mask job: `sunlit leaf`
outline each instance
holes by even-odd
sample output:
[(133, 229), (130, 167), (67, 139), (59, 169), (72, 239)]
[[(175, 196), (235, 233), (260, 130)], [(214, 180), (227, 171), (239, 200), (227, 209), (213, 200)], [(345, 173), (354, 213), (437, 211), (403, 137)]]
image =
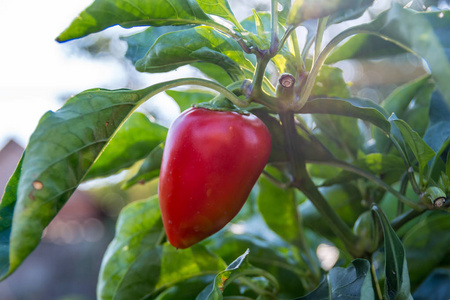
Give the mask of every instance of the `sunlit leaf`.
[(195, 277), (214, 274), (225, 267), (224, 262), (219, 258), (198, 245), (186, 250), (178, 250), (167, 244), (161, 245), (164, 234), (158, 199), (154, 197), (147, 200), (134, 202), (126, 207), (121, 213), (117, 224), (116, 235), (106, 251), (102, 264), (97, 291), (97, 299), (138, 299), (149, 297), (177, 282)]
[(239, 23), (236, 19), (229, 5), (227, 0), (196, 0), (199, 5), (206, 14), (209, 14), (218, 16), (230, 22), (239, 28), (240, 27)]
[(216, 64), (223, 68), (231, 76), (241, 78), (244, 74), (241, 68), (246, 69), (253, 67), (250, 62), (246, 60), (240, 47), (237, 42), (218, 32), (212, 28), (207, 26), (199, 26), (193, 28), (180, 31), (171, 32), (161, 36), (148, 51), (145, 57), (136, 62), (136, 70), (144, 72), (165, 72), (173, 70), (181, 66), (192, 63), (202, 61)]
[(83, 37), (91, 33), (98, 32), (114, 25), (119, 25), (125, 28), (129, 28), (135, 26), (143, 26), (147, 25), (154, 26), (180, 25), (195, 24), (210, 24), (214, 22), (204, 13), (195, 0), (151, 0), (153, 1), (137, 0), (132, 2), (125, 0), (96, 0), (77, 17), (65, 31), (60, 34), (57, 40), (61, 42)]
[(401, 300), (405, 299), (409, 300), (413, 299), (410, 292), (410, 283), (407, 264), (404, 247), (401, 241), (396, 234), (383, 211), (379, 207), (375, 206), (372, 209), (375, 213), (382, 227), (384, 235), (384, 246), (385, 268), (384, 298), (391, 300)]
[(128, 167), (147, 156), (157, 145), (164, 141), (167, 133), (167, 128), (150, 121), (145, 114), (134, 112), (120, 128), (105, 148), (97, 160), (92, 166), (84, 180), (111, 175), (123, 169)]

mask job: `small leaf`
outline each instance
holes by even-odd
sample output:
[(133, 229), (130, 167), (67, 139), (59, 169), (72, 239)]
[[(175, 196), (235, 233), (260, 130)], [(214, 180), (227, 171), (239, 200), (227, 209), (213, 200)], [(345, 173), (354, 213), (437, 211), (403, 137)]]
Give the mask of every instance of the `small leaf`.
[(125, 168), (129, 167), (137, 161), (142, 159), (146, 156), (159, 144), (164, 141), (167, 133), (167, 128), (164, 127), (150, 121), (145, 114), (134, 112), (120, 128), (105, 148), (97, 160), (92, 166), (85, 178), (85, 180), (112, 175)]
[(160, 169), (161, 165), (164, 146), (162, 142), (161, 144), (154, 148), (150, 153), (145, 159), (139, 169), (138, 172), (123, 185), (122, 188), (126, 189), (138, 183), (144, 183), (154, 179), (158, 177), (160, 173)]
[(182, 112), (189, 108), (194, 104), (197, 104), (210, 101), (215, 95), (204, 90), (195, 90), (192, 89), (184, 91), (167, 90), (166, 93), (179, 105), (181, 113)]
[[(297, 213), (295, 197), (295, 191), (292, 189), (285, 189), (278, 187), (273, 184), (265, 177), (261, 176), (258, 182), (259, 190), (257, 199), (258, 207), (267, 225), (271, 229), (285, 240), (291, 243), (299, 238), (300, 228), (299, 219)], [(270, 167), (271, 173), (275, 173), (278, 171)], [(276, 179), (282, 179), (280, 174), (277, 174)]]
[(114, 25), (119, 25), (125, 28), (129, 28), (135, 26), (143, 26), (147, 25), (154, 26), (180, 25), (195, 24), (208, 24), (213, 22), (202, 10), (195, 0), (151, 0), (153, 1), (137, 0), (132, 2), (125, 0), (96, 0), (78, 16), (65, 31), (60, 34), (56, 41), (64, 42), (73, 39), (80, 38), (92, 33), (101, 31)]
[(406, 143), (412, 151), (419, 164), (419, 172), (420, 176), (422, 176), (427, 163), (435, 156), (435, 152), (430, 148), (416, 132), (412, 130), (410, 126), (403, 120), (398, 119), (393, 121), (397, 127), (400, 131), (402, 136)]
[(352, 265), (346, 268), (342, 268), (338, 267), (331, 269), (329, 273), (316, 289), (307, 295), (294, 300), (321, 300), (344, 299), (362, 299), (366, 300), (375, 299), (374, 290), (372, 284), (372, 279), (369, 260), (361, 259), (356, 259), (352, 261)]
[(407, 263), (404, 248), (401, 241), (396, 234), (383, 211), (379, 207), (375, 206), (372, 209), (375, 213), (382, 227), (384, 235), (384, 245), (385, 267), (385, 275), (384, 296), (389, 300), (402, 300), (404, 299), (409, 300), (413, 299), (410, 292), (410, 284)]

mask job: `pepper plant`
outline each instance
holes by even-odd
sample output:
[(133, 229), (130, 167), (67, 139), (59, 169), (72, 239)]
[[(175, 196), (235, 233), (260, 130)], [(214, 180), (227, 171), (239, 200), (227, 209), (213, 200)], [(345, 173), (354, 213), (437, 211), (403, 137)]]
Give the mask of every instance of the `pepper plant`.
[[(372, 19), (346, 27), (325, 44), (323, 35), (334, 24), (347, 24), (363, 15), (374, 3), (369, 0), (271, 0), (269, 12), (257, 11), (243, 20), (237, 21), (227, 0), (95, 0), (57, 37), (57, 42), (68, 42), (116, 25), (126, 28), (139, 27), (142, 31), (122, 37), (128, 45), (126, 56), (139, 72), (162, 73), (189, 65), (203, 73), (202, 78), (185, 78), (149, 84), (147, 88), (110, 90), (94, 88), (71, 97), (59, 110), (47, 112), (40, 121), (15, 172), (7, 185), (0, 207), (0, 272), (3, 280), (16, 270), (39, 243), (44, 230), (80, 184), (91, 179), (111, 176), (123, 170), (134, 170), (123, 187), (158, 179), (168, 129), (135, 110), (158, 93), (168, 93), (183, 111), (192, 106), (206, 110), (217, 109), (259, 118), (267, 128), (271, 138), (270, 155), (257, 181), (240, 213), (220, 231), (185, 249), (177, 249), (167, 241), (157, 195), (130, 204), (123, 209), (117, 221), (116, 233), (104, 256), (98, 280), (97, 299), (413, 299), (448, 299), (450, 274), (449, 268), (450, 222), (447, 199), (450, 192), (450, 13), (438, 7), (441, 1), (412, 1), (406, 5), (393, 1), (391, 7), (380, 13), (364, 14)], [(385, 59), (410, 52), (424, 61), (426, 74), (402, 84), (379, 103), (354, 96), (336, 63), (345, 60)], [(232, 203), (239, 187), (227, 185), (230, 178), (241, 178), (231, 166), (210, 187), (213, 192), (227, 186), (227, 203)], [(339, 258), (332, 269), (321, 266), (317, 252), (321, 244), (339, 250)], [(250, 158), (229, 161), (251, 162), (252, 153), (242, 152), (239, 143), (234, 150), (211, 159), (211, 164), (225, 156)], [(214, 138), (195, 145), (199, 152), (215, 150)], [(125, 129), (131, 126), (148, 128), (149, 136)], [(189, 209), (192, 198), (176, 199)], [(179, 172), (200, 188), (204, 183)], [(207, 206), (224, 205), (208, 198)], [(188, 164), (172, 163), (174, 170)], [(189, 166), (195, 165), (194, 156), (189, 156)], [(182, 137), (174, 143), (190, 142)], [(197, 164), (196, 168), (208, 168), (207, 164)], [(200, 180), (215, 178), (213, 173)]]

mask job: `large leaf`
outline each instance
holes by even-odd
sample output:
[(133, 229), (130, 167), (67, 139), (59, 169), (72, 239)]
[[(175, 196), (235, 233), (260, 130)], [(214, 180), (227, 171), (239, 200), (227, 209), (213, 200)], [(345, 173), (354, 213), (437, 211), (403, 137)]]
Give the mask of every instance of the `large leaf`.
[(405, 299), (409, 300), (413, 299), (410, 292), (410, 284), (405, 251), (401, 241), (396, 234), (383, 211), (379, 207), (375, 206), (372, 209), (375, 213), (382, 227), (384, 238), (385, 273), (384, 298), (391, 300), (401, 300)]
[[(265, 177), (261, 176), (258, 182), (259, 190), (257, 199), (259, 211), (260, 211), (268, 227), (288, 242), (292, 242), (299, 238), (300, 231), (300, 225), (296, 207), (295, 192), (293, 189), (284, 189), (276, 186)], [(279, 179), (283, 177), (273, 168), (269, 168), (275, 178)]]
[(91, 167), (104, 148), (130, 114), (143, 102), (169, 86), (176, 86), (186, 82), (186, 80), (174, 80), (174, 81), (157, 84), (142, 90), (111, 90), (94, 89), (83, 92), (69, 99), (61, 109), (55, 112), (49, 111), (41, 119), (26, 148), (17, 190), (17, 201), (14, 213), (10, 241), (10, 265), (8, 274), (15, 270), (35, 247), (39, 243), (44, 229), (58, 212), (85, 177)]
[(287, 19), (287, 24), (297, 26), (307, 20), (321, 18), (335, 14), (336, 22), (342, 21), (347, 18), (341, 16), (348, 14), (348, 17), (362, 13), (356, 8), (363, 7), (368, 7), (367, 3), (372, 1), (362, 0), (340, 0), (336, 1), (324, 0), (296, 0), (292, 5), (290, 12)]
[(338, 115), (362, 119), (362, 120), (367, 121), (378, 127), (386, 133), (390, 133), (390, 124), (387, 120), (388, 115), (385, 110), (372, 101), (358, 98), (342, 99), (335, 98), (335, 99), (318, 98), (307, 102), (300, 112), (300, 113), (323, 114), (329, 114)]
[(16, 204), (18, 184), (21, 173), (22, 165), (23, 157), (19, 162), (17, 167), (14, 173), (9, 180), (0, 203), (0, 279), (7, 275), (10, 268), (9, 255), (10, 257), (10, 239), (14, 208)]
[(97, 0), (77, 16), (65, 31), (60, 34), (57, 40), (61, 42), (83, 37), (91, 33), (98, 32), (114, 25), (119, 25), (125, 28), (148, 25), (155, 26), (177, 25), (198, 24), (210, 24), (214, 22), (204, 13), (195, 0), (151, 0), (153, 1), (139, 0), (132, 1), (124, 0)]
[(450, 137), (450, 110), (442, 98), (438, 91), (432, 94), (432, 97), (429, 110), (430, 123), (428, 128), (424, 136), (424, 141), (436, 152), (440, 152), (441, 148)]
[(100, 156), (92, 166), (84, 180), (111, 175), (125, 168), (129, 167), (137, 161), (142, 159), (148, 155), (155, 147), (165, 140), (168, 129), (150, 121), (145, 114), (134, 112), (120, 128), (118, 132), (105, 148)]
[(416, 287), (431, 273), (434, 268), (439, 266), (440, 263), (448, 253), (448, 248), (450, 244), (450, 215), (446, 212), (429, 212), (421, 218), (417, 224), (408, 230), (403, 238), (403, 244), (404, 244), (410, 277), (412, 287)]
[(338, 267), (331, 269), (329, 273), (316, 289), (309, 294), (303, 297), (297, 298), (294, 300), (324, 300), (347, 299), (362, 299), (366, 300), (375, 299), (374, 290), (372, 284), (372, 279), (369, 260), (361, 259), (352, 260), (352, 265), (346, 268)]
[(199, 61), (217, 64), (233, 77), (240, 78), (243, 76), (243, 69), (252, 69), (253, 67), (250, 62), (245, 59), (243, 52), (238, 43), (213, 29), (207, 26), (199, 26), (192, 28), (168, 33), (161, 36), (148, 51), (145, 57), (136, 62), (136, 70), (144, 72), (165, 72), (173, 70), (181, 66)]
[(419, 13), (403, 8), (398, 4), (394, 3), (390, 9), (382, 13), (373, 21), (369, 23), (360, 25), (351, 30), (361, 30), (362, 32), (374, 34), (391, 41), (413, 53), (417, 54), (425, 59), (438, 87), (449, 105), (450, 103), (450, 86), (447, 79), (450, 78), (450, 35), (448, 35), (448, 30), (450, 22), (450, 11)]
[(107, 249), (102, 263), (97, 290), (97, 299), (140, 299), (153, 296), (160, 291), (177, 282), (191, 278), (216, 273), (225, 267), (224, 262), (219, 258), (200, 246), (196, 246), (186, 250), (178, 251), (173, 247), (167, 244), (161, 245), (161, 239), (164, 233), (157, 196), (148, 200), (135, 202), (127, 206), (120, 215), (117, 223), (116, 236)]

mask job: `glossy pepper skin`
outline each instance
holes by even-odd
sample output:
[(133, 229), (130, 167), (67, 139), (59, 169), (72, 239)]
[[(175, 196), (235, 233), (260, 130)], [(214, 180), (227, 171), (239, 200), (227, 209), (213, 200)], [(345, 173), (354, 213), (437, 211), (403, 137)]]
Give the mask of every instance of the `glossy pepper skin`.
[(269, 132), (264, 123), (252, 114), (245, 115), (234, 112), (215, 111), (202, 108), (192, 108), (182, 113), (170, 126), (165, 145), (160, 173), (159, 188), (159, 198), (163, 221), (169, 242), (174, 246), (181, 249), (187, 248), (220, 230), (239, 212), (268, 160), (271, 147), (271, 140)]

